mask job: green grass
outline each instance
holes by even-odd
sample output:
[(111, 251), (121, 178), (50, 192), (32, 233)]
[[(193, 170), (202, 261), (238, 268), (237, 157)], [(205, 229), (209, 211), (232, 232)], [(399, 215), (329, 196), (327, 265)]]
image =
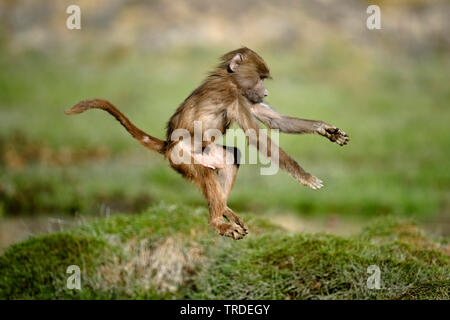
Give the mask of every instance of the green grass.
[[(138, 215), (130, 216), (121, 215), (99, 220), (62, 232), (36, 237), (10, 247), (0, 258), (0, 299), (186, 299), (450, 299), (450, 279), (448, 271), (450, 260), (448, 245), (443, 239), (432, 239), (411, 222), (394, 218), (378, 219), (356, 236), (342, 237), (320, 234), (299, 234), (286, 232), (263, 219), (248, 214), (242, 215), (250, 228), (250, 233), (244, 240), (238, 241), (217, 236), (207, 225), (207, 209), (161, 204)], [(81, 268), (81, 290), (66, 289), (66, 267), (74, 264)], [(377, 265), (381, 272), (381, 289), (367, 289), (367, 267)]]
[[(5, 50), (0, 57), (0, 214), (70, 213), (95, 214), (105, 205), (115, 211), (135, 212), (162, 200), (193, 205), (203, 204), (203, 200), (198, 192), (171, 170), (161, 158), (140, 147), (110, 116), (97, 110), (75, 117), (66, 117), (62, 111), (82, 99), (92, 97), (107, 98), (124, 111), (137, 125), (155, 136), (164, 137), (164, 124), (179, 104), (217, 62), (217, 58), (225, 49), (184, 48), (165, 52), (118, 52), (100, 53), (87, 49), (76, 54), (59, 52), (48, 54), (31, 52), (14, 55)], [(450, 137), (447, 133), (450, 97), (448, 88), (450, 59), (446, 56), (434, 56), (429, 59), (410, 61), (372, 56), (348, 47), (331, 45), (319, 53), (307, 50), (276, 52), (266, 48), (257, 49), (270, 65), (275, 80), (266, 83), (270, 93), (269, 102), (282, 113), (300, 117), (325, 120), (342, 128), (350, 135), (351, 141), (348, 146), (341, 148), (318, 136), (281, 135), (281, 145), (309, 171), (323, 180), (326, 187), (319, 191), (308, 190), (282, 172), (274, 176), (261, 176), (257, 166), (243, 165), (229, 202), (234, 209), (257, 212), (288, 211), (303, 215), (326, 215), (331, 213), (364, 219), (388, 214), (426, 219), (438, 213), (448, 212), (450, 177), (448, 169)]]

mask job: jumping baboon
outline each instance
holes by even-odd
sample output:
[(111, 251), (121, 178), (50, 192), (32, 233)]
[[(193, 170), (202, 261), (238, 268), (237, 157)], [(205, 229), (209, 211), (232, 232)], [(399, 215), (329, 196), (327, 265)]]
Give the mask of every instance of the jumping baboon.
[[(322, 181), (308, 173), (293, 159), (267, 137), (259, 133), (258, 119), (271, 129), (277, 129), (286, 133), (313, 133), (321, 135), (342, 146), (349, 141), (347, 134), (341, 130), (322, 121), (307, 120), (281, 115), (262, 100), (269, 94), (264, 85), (264, 79), (270, 78), (270, 72), (264, 60), (256, 52), (244, 47), (224, 54), (220, 63), (215, 70), (211, 72), (201, 85), (190, 94), (177, 109), (168, 122), (166, 140), (161, 140), (147, 134), (135, 126), (116, 108), (106, 100), (94, 99), (81, 101), (70, 109), (66, 114), (77, 114), (91, 108), (103, 109), (111, 114), (125, 127), (127, 131), (143, 145), (164, 155), (172, 167), (186, 178), (196, 184), (208, 201), (210, 217), (208, 222), (218, 234), (238, 239), (244, 238), (248, 231), (242, 220), (227, 206), (227, 199), (232, 189), (239, 168), (240, 154), (238, 148), (222, 146), (211, 141), (202, 141), (200, 153), (186, 145), (181, 149), (188, 152), (197, 161), (187, 163), (174, 161), (173, 154), (174, 147), (181, 145), (181, 141), (171, 139), (175, 130), (182, 129), (193, 135), (194, 131), (194, 121), (201, 121), (203, 131), (215, 129), (224, 134), (234, 121), (245, 131), (254, 130), (257, 139), (248, 139), (248, 142), (260, 150), (264, 148), (267, 157), (271, 158), (276, 151), (279, 167), (285, 170), (301, 183), (314, 189), (322, 188)], [(217, 161), (218, 153), (234, 159), (230, 162)]]

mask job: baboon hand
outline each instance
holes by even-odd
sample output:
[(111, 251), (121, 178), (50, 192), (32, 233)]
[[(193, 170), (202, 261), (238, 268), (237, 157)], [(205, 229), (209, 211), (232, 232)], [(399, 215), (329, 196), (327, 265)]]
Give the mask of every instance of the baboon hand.
[(317, 190), (323, 187), (323, 183), (321, 180), (314, 176), (308, 173), (307, 173), (303, 175), (298, 179), (300, 183), (311, 188), (312, 189)]
[(317, 129), (317, 133), (327, 138), (331, 141), (336, 143), (342, 146), (346, 145), (349, 141), (349, 137), (348, 136), (345, 132), (338, 128), (334, 126), (326, 124), (327, 123), (321, 123)]

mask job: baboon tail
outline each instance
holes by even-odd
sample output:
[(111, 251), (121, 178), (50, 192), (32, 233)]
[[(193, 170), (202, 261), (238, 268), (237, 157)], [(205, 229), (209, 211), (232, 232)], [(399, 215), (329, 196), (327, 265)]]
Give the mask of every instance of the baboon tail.
[(163, 154), (165, 153), (166, 142), (155, 137), (149, 135), (138, 128), (122, 113), (113, 105), (109, 102), (105, 100), (99, 99), (90, 99), (81, 101), (75, 105), (69, 110), (64, 112), (69, 115), (78, 114), (83, 112), (89, 109), (94, 108), (101, 109), (106, 111), (116, 118), (125, 128), (128, 132), (144, 146), (151, 150), (157, 151), (158, 153)]

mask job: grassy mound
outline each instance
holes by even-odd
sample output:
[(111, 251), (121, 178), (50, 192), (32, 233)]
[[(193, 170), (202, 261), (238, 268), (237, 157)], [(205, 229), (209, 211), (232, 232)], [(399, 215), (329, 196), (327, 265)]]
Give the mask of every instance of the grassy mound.
[[(116, 216), (80, 226), (67, 231), (33, 238), (9, 248), (0, 258), (0, 299), (58, 299), (85, 298), (108, 299), (112, 298), (149, 299), (221, 299), (445, 299), (450, 299), (450, 278), (449, 273), (450, 257), (449, 246), (442, 242), (430, 239), (414, 223), (389, 219), (380, 220), (354, 237), (345, 238), (321, 234), (301, 234), (289, 233), (253, 215), (243, 216), (251, 230), (246, 240), (238, 241), (216, 236), (207, 225), (207, 210), (160, 204), (139, 215), (131, 216)], [(68, 275), (65, 270), (71, 265), (78, 265), (81, 270), (81, 290), (69, 290), (66, 286)], [(380, 270), (381, 289), (367, 289), (367, 268), (375, 264)]]

